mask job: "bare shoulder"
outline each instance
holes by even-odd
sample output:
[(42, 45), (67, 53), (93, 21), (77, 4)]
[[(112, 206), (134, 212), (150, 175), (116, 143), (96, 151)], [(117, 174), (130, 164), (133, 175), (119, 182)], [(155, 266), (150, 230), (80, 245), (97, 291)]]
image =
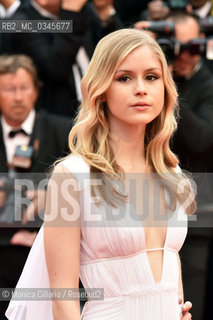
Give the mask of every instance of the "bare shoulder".
[(57, 163), (55, 167), (48, 185), (45, 210), (45, 227), (60, 227), (71, 228), (80, 226), (80, 213), (81, 209), (80, 206), (79, 191), (80, 191), (78, 179), (74, 176), (70, 170), (61, 163)]
[(71, 174), (70, 170), (66, 167), (65, 167), (63, 163), (58, 163), (54, 168), (53, 174), (56, 173), (69, 173)]

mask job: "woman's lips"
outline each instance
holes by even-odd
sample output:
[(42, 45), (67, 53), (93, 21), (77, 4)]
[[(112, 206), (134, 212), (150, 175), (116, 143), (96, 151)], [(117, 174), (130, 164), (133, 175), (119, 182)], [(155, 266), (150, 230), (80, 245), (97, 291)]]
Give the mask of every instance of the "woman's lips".
[(149, 103), (145, 102), (137, 102), (132, 105), (130, 106), (133, 108), (138, 110), (143, 111), (151, 107), (151, 105)]

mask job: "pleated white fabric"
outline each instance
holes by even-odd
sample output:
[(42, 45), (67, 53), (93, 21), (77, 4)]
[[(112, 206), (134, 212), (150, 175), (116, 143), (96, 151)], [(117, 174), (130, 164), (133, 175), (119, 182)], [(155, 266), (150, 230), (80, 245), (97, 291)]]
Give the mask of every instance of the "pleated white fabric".
[[(31, 250), (28, 257), (20, 278), (17, 284), (16, 288), (30, 288), (50, 288), (45, 258), (43, 239), (43, 226), (38, 234)], [(10, 320), (36, 320), (40, 319), (53, 320), (52, 311), (52, 305), (51, 301), (28, 301), (30, 300), (23, 301), (19, 301), (15, 299), (10, 302), (6, 315)]]
[[(185, 239), (187, 231), (187, 218), (182, 208), (177, 206), (176, 210), (168, 221), (167, 233), (164, 247), (155, 250), (163, 250), (163, 268), (160, 282), (156, 283), (153, 276), (146, 248), (144, 230), (141, 224), (127, 224), (132, 208), (131, 204), (125, 204), (125, 212), (127, 216), (123, 219), (120, 214), (119, 219), (114, 219), (121, 211), (111, 208), (110, 213), (113, 221), (106, 221), (106, 216), (109, 212), (107, 206), (96, 206), (91, 199), (89, 180), (89, 167), (81, 157), (73, 155), (63, 161), (63, 165), (78, 179), (81, 195), (80, 199), (82, 228), (80, 263), (80, 277), (85, 288), (104, 288), (104, 301), (90, 301), (85, 304), (82, 316), (82, 320), (180, 320), (180, 308), (178, 302), (178, 284), (179, 274), (177, 254)], [(45, 259), (43, 240), (43, 227), (42, 227), (32, 248), (17, 286), (19, 288), (49, 288), (49, 282)], [(6, 314), (9, 320), (53, 320), (51, 301), (18, 301), (12, 300)], [(175, 221), (183, 221), (181, 227), (175, 225)], [(90, 219), (94, 219), (93, 223), (89, 226)]]

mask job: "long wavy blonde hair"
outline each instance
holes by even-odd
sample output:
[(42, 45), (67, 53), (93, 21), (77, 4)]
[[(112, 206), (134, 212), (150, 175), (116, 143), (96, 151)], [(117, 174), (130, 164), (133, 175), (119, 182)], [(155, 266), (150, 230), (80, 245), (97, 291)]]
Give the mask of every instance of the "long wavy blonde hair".
[[(152, 121), (147, 125), (144, 144), (146, 164), (150, 165), (155, 173), (164, 178), (166, 173), (170, 185), (175, 191), (180, 180), (187, 178), (183, 174), (177, 173), (178, 160), (176, 156), (170, 149), (170, 139), (177, 127), (177, 91), (166, 61), (165, 57), (160, 47), (154, 39), (145, 32), (133, 29), (123, 29), (114, 32), (101, 39), (95, 50), (88, 69), (81, 82), (82, 96), (82, 102), (74, 125), (69, 136), (69, 146), (72, 153), (81, 155), (90, 166), (91, 170), (91, 174), (96, 173), (101, 173), (105, 186), (110, 183), (112, 177), (123, 178), (123, 170), (116, 162), (110, 143), (110, 134), (107, 114), (107, 110), (103, 108), (102, 97), (112, 81), (115, 73), (118, 67), (128, 54), (140, 46), (148, 46), (155, 53), (161, 64), (165, 88), (165, 97), (164, 106), (160, 114)], [(181, 195), (176, 191), (176, 196), (182, 202), (186, 200), (186, 196), (190, 194), (191, 190), (190, 184), (187, 184), (187, 192)], [(101, 194), (108, 203), (115, 204), (111, 196), (107, 197), (103, 188)], [(114, 187), (114, 192), (118, 199), (120, 195)]]

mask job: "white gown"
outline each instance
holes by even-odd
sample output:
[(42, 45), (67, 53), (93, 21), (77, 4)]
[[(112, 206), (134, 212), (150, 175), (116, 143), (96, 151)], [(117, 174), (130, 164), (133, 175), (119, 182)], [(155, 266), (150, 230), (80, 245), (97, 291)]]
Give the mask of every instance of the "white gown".
[[(72, 156), (61, 162), (78, 180), (82, 195), (80, 199), (82, 227), (80, 262), (80, 278), (85, 288), (104, 288), (104, 301), (90, 301), (85, 304), (82, 316), (82, 320), (180, 320), (180, 307), (178, 303), (178, 286), (179, 272), (177, 254), (185, 239), (187, 231), (187, 218), (182, 208), (178, 207), (169, 220), (164, 248), (157, 248), (164, 251), (162, 273), (160, 282), (156, 283), (154, 278), (145, 246), (145, 235), (143, 227), (127, 227), (127, 225), (117, 228), (115, 226), (117, 222), (113, 221), (113, 225), (104, 225), (104, 221), (101, 227), (86, 227), (85, 221), (91, 221), (91, 218), (104, 217), (106, 212), (92, 203), (89, 184), (85, 184), (85, 179), (81, 178), (78, 172), (84, 172), (84, 178), (89, 176), (89, 167), (81, 157)], [(45, 259), (43, 240), (43, 228), (42, 226), (31, 250), (16, 288), (49, 288), (49, 282)], [(53, 320), (51, 301), (20, 301), (12, 300), (6, 312), (8, 319), (13, 320)], [(181, 227), (174, 224), (177, 220), (182, 222)], [(116, 214), (116, 209), (112, 209), (112, 213)]]

